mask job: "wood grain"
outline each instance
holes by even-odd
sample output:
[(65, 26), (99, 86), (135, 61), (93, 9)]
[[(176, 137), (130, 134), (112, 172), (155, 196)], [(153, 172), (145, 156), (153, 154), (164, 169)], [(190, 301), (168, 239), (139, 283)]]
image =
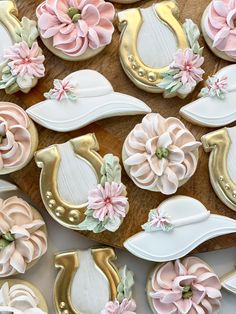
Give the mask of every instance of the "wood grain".
[[(119, 42), (119, 33), (116, 29), (112, 43), (102, 53), (91, 60), (84, 62), (68, 62), (61, 60), (49, 52), (40, 42), (46, 57), (46, 77), (40, 80), (37, 86), (27, 95), (20, 93), (10, 96), (1, 91), (0, 95), (2, 101), (11, 101), (21, 106), (25, 109), (44, 99), (43, 94), (51, 88), (53, 78), (63, 78), (71, 72), (82, 69), (93, 69), (99, 71), (109, 79), (115, 90), (135, 96), (143, 100), (152, 108), (153, 112), (158, 112), (165, 117), (172, 116), (180, 117), (178, 112), (181, 107), (196, 98), (201, 87), (201, 83), (193, 94), (183, 101), (177, 98), (167, 100), (163, 99), (161, 95), (145, 93), (134, 86), (124, 73), (119, 62), (118, 48)], [(38, 126), (40, 140), (39, 148), (46, 147), (51, 144), (64, 142), (71, 138), (91, 132), (96, 134), (101, 147), (100, 151), (102, 155), (109, 152), (121, 156), (122, 143), (127, 135), (136, 124), (142, 120), (141, 115), (131, 117), (117, 117), (100, 121), (80, 130), (67, 133), (58, 133), (50, 131)], [(115, 234), (107, 232), (96, 235), (92, 233), (82, 233), (85, 235), (100, 242), (114, 246), (121, 247), (125, 239), (141, 230), (140, 225), (147, 220), (148, 212), (167, 197), (159, 193), (154, 193), (142, 190), (135, 186), (125, 173), (123, 173), (123, 180), (129, 192), (130, 210), (128, 215), (120, 229)], [(225, 215), (236, 219), (236, 213), (224, 206), (216, 196), (209, 181), (208, 168), (208, 155), (200, 148), (200, 160), (197, 172), (188, 183), (178, 190), (178, 195), (186, 195), (197, 198), (213, 213)], [(24, 169), (10, 176), (20, 188), (30, 196), (35, 204), (42, 207), (39, 189), (39, 178), (40, 170), (36, 167), (34, 160)], [(192, 18), (199, 26), (201, 15), (210, 0), (179, 0), (181, 22), (186, 18)], [(199, 252), (235, 246), (236, 240), (236, 235), (230, 235), (209, 241), (198, 248)], [(221, 67), (228, 64), (215, 57), (206, 46), (204, 50), (206, 77), (213, 74)], [(41, 2), (37, 0), (18, 0), (19, 18), (25, 15), (31, 18), (35, 18), (35, 8)], [(186, 125), (198, 139), (210, 129), (193, 126), (184, 120)], [(155, 1), (142, 1), (134, 5), (151, 5)], [(131, 5), (116, 5), (116, 10), (122, 10), (132, 6)], [(200, 43), (204, 45), (203, 38)]]

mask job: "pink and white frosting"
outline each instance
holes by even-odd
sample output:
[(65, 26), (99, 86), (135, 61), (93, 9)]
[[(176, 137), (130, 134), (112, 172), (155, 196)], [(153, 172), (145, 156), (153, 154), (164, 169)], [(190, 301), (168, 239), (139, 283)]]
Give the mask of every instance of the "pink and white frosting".
[(232, 58), (236, 58), (236, 28), (235, 24), (236, 18), (236, 0), (213, 0), (210, 5), (204, 23), (204, 27), (206, 32), (209, 37), (213, 42), (213, 47), (223, 52), (227, 55)]
[(124, 154), (123, 159), (126, 169), (133, 180), (140, 188), (156, 191), (160, 191), (164, 194), (174, 194), (182, 181), (188, 179), (193, 175), (196, 169), (198, 159), (196, 155), (198, 147), (201, 145), (179, 119), (171, 117), (166, 119), (157, 113), (152, 113), (145, 116), (140, 124), (136, 125), (134, 129), (129, 134), (124, 144)]
[(118, 300), (116, 300), (113, 302), (111, 301), (107, 303), (104, 310), (102, 310), (101, 314), (136, 314), (136, 304), (134, 300), (133, 299), (129, 300), (128, 299), (124, 299), (120, 304)]
[(69, 56), (79, 56), (85, 53), (88, 48), (95, 49), (108, 45), (111, 41), (114, 30), (114, 27), (112, 23), (115, 13), (114, 6), (110, 3), (103, 0), (46, 0), (37, 7), (36, 13), (38, 20), (39, 31), (44, 39), (49, 39), (50, 37), (53, 41), (53, 46)]
[(38, 307), (39, 303), (39, 301), (37, 297), (31, 288), (30, 288), (24, 284), (16, 284), (10, 287), (9, 286), (8, 282), (5, 282), (2, 286), (0, 290), (0, 312), (8, 313), (21, 314), (46, 314), (46, 312), (45, 312)]
[(30, 205), (22, 199), (15, 197), (11, 197), (4, 201), (0, 198), (0, 240), (1, 244), (0, 257), (0, 277), (4, 277), (12, 275), (16, 273), (25, 273), (28, 264), (42, 256), (47, 251), (47, 238), (45, 233), (42, 228), (45, 224), (43, 220), (34, 218), (32, 210)]
[(10, 168), (22, 165), (27, 162), (31, 152), (31, 135), (28, 129), (30, 121), (25, 111), (15, 104), (2, 102), (0, 105), (0, 171), (5, 168)]
[(221, 285), (218, 276), (213, 272), (207, 264), (198, 258), (194, 257), (187, 257), (182, 261), (168, 262), (156, 270), (153, 275), (151, 281), (151, 292), (148, 293), (153, 307), (158, 314), (180, 314), (178, 313), (187, 314), (217, 314), (220, 308), (221, 292), (220, 293)]

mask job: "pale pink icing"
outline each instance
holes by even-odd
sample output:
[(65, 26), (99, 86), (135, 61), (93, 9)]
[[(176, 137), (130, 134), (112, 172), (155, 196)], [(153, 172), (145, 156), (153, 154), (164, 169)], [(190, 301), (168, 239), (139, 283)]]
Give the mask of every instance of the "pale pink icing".
[(4, 168), (9, 168), (19, 166), (24, 164), (28, 160), (31, 150), (31, 136), (28, 130), (29, 125), (30, 121), (25, 111), (18, 106), (12, 103), (0, 102), (0, 134), (1, 138), (0, 143), (0, 171)]
[[(153, 306), (157, 313), (162, 314), (170, 314), (168, 313), (177, 314), (181, 313), (192, 314), (217, 314), (220, 308), (221, 292), (220, 293), (221, 285), (218, 276), (213, 272), (207, 264), (198, 258), (194, 257), (188, 257), (182, 261), (168, 262), (155, 271), (152, 277), (151, 284), (152, 291), (149, 294)], [(189, 291), (190, 295), (187, 296), (184, 292), (184, 287)]]
[[(110, 3), (103, 0), (47, 0), (37, 7), (36, 13), (38, 20), (38, 24), (41, 35), (44, 39), (53, 38), (53, 46), (70, 56), (79, 56), (86, 52), (88, 48), (96, 49), (104, 46), (110, 43), (114, 29), (112, 22), (115, 14), (114, 6)], [(68, 13), (69, 8), (75, 8), (79, 10), (80, 16), (77, 21), (72, 21), (72, 20)]]
[(6, 312), (6, 313), (10, 312), (18, 314), (46, 314), (45, 312), (38, 307), (39, 303), (39, 299), (38, 298), (33, 291), (33, 290), (24, 284), (16, 284), (10, 287), (9, 286), (8, 282), (5, 282), (2, 286), (0, 290), (0, 311)]
[[(176, 192), (180, 181), (190, 178), (195, 172), (197, 165), (197, 158), (195, 154), (198, 148), (201, 144), (196, 141), (194, 137), (181, 121), (172, 117), (165, 119), (160, 114), (152, 113), (145, 116), (140, 124), (136, 125), (134, 129), (129, 134), (124, 144), (124, 163), (134, 182), (141, 188), (151, 190), (159, 190), (165, 194), (172, 194)], [(169, 153), (168, 157), (160, 159), (156, 156), (156, 151), (161, 148), (168, 149)]]
[(125, 299), (120, 303), (116, 300), (113, 302), (111, 301), (107, 303), (104, 310), (102, 310), (101, 314), (136, 314), (136, 304), (134, 300), (131, 300)]
[(236, 15), (236, 0), (213, 0), (209, 7), (209, 10), (207, 14), (204, 22), (205, 30), (207, 34), (213, 41), (213, 46), (219, 50), (225, 53), (232, 58), (236, 58), (236, 29), (235, 25)]
[(10, 232), (14, 237), (16, 239), (3, 249), (0, 252), (0, 277), (5, 277), (17, 273), (24, 273), (28, 264), (42, 256), (47, 251), (47, 238), (45, 232), (41, 229), (45, 224), (43, 220), (39, 219), (34, 219), (32, 210), (29, 204), (23, 200), (17, 197), (12, 197), (4, 201), (0, 198), (0, 235), (4, 235)]

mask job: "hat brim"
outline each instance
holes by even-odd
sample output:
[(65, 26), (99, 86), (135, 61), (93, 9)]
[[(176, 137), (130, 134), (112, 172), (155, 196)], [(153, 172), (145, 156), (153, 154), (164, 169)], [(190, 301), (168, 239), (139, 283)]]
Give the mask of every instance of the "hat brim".
[(115, 116), (145, 114), (151, 112), (151, 109), (142, 101), (134, 97), (124, 94), (112, 92), (105, 95), (94, 97), (82, 97), (75, 101), (71, 101), (67, 99), (60, 101), (49, 99), (39, 103), (27, 109), (27, 114), (37, 123), (51, 130), (62, 132), (72, 131), (83, 127), (95, 121)]
[(174, 260), (183, 257), (204, 242), (215, 237), (236, 232), (236, 221), (230, 218), (212, 214), (209, 218), (201, 222), (178, 227), (169, 232), (160, 231), (149, 233), (143, 231), (133, 236), (124, 242), (124, 247), (134, 255), (145, 260), (156, 262), (164, 262)]

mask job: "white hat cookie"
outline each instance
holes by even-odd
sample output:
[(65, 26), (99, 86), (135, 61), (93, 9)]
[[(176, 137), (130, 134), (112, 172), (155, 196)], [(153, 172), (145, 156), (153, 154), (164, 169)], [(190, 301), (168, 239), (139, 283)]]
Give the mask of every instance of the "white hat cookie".
[(18, 314), (24, 313), (43, 314), (47, 314), (49, 313), (47, 305), (44, 297), (38, 289), (33, 285), (29, 282), (17, 279), (11, 279), (7, 280), (0, 280), (0, 313), (14, 313)]
[(202, 31), (205, 39), (209, 47), (213, 52), (216, 55), (221, 58), (229, 61), (236, 62), (236, 44), (235, 21), (235, 16), (236, 2), (233, 0), (212, 0), (205, 10), (202, 19)]
[(134, 255), (140, 258), (151, 261), (162, 262), (174, 260), (183, 257), (204, 242), (215, 237), (236, 232), (236, 221), (230, 218), (210, 213), (202, 203), (193, 198), (185, 196), (176, 196), (170, 198), (163, 202), (155, 209), (150, 211), (148, 222), (142, 226), (144, 231), (136, 234), (124, 242), (125, 248)]
[(204, 72), (202, 67), (204, 60), (202, 56), (202, 49), (198, 42), (200, 34), (198, 27), (192, 20), (187, 19), (183, 25), (179, 22), (178, 16), (179, 10), (176, 1), (170, 0), (156, 3), (146, 8), (132, 8), (118, 13), (119, 27), (121, 33), (120, 48), (119, 48), (121, 64), (126, 74), (136, 86), (148, 92), (157, 93), (163, 93), (164, 97), (168, 98), (176, 96), (184, 98), (193, 91), (196, 86), (202, 79)]
[(209, 171), (211, 183), (213, 188), (217, 195), (225, 205), (232, 209), (232, 210), (236, 211), (236, 170), (235, 166), (236, 142), (236, 126), (231, 128), (223, 128), (209, 133), (203, 136), (201, 140), (203, 144), (203, 147), (206, 152), (210, 153), (209, 162)]
[(156, 192), (160, 192), (167, 195), (174, 194), (180, 186), (187, 182), (196, 171), (198, 160), (198, 147), (201, 145), (179, 119), (172, 117), (166, 119), (157, 113), (152, 113), (145, 116), (140, 124), (137, 124), (127, 137), (124, 143), (122, 156), (124, 167), (127, 173), (136, 185), (143, 189)]
[(45, 71), (44, 62), (45, 58), (37, 42), (38, 32), (36, 25), (36, 22), (24, 17), (19, 21), (16, 16), (17, 14), (17, 10), (15, 2), (10, 0), (0, 1), (0, 12), (2, 13), (0, 17), (0, 36), (1, 40), (0, 49), (0, 89), (4, 89), (6, 93), (11, 94), (20, 91), (27, 93), (35, 86), (40, 78), (44, 77)]
[(136, 306), (135, 302), (132, 298), (132, 290), (134, 283), (134, 276), (132, 272), (128, 270), (126, 266), (119, 269), (112, 263), (116, 258), (115, 251), (111, 248), (95, 248), (82, 251), (80, 250), (66, 252), (56, 255), (55, 262), (55, 266), (59, 271), (56, 280), (54, 290), (54, 298), (56, 309), (58, 314), (64, 313), (79, 314), (99, 314), (122, 313), (136, 314)]
[(236, 119), (235, 96), (236, 98), (236, 79), (235, 75), (236, 69), (236, 65), (231, 65), (221, 69), (221, 70), (214, 75), (208, 78), (206, 82), (206, 87), (203, 88), (199, 94), (200, 98), (185, 106), (180, 109), (180, 114), (186, 119), (195, 124), (210, 127), (218, 127), (226, 125), (235, 121)]
[(129, 209), (129, 204), (125, 185), (121, 181), (121, 167), (119, 163), (119, 158), (111, 154), (107, 154), (102, 158), (98, 153), (99, 145), (94, 134), (89, 134), (69, 140), (67, 143), (53, 145), (36, 152), (35, 159), (38, 167), (42, 168), (40, 182), (40, 189), (43, 202), (47, 210), (53, 218), (65, 227), (76, 230), (88, 230), (97, 233), (107, 230), (113, 232), (119, 228)]
[(98, 120), (115, 116), (142, 114), (150, 112), (151, 110), (144, 102), (134, 97), (114, 91), (111, 84), (103, 75), (96, 71), (90, 70), (81, 70), (71, 74), (62, 80), (54, 80), (54, 88), (47, 93), (45, 95), (47, 99), (29, 108), (27, 112), (32, 119), (39, 124), (51, 130), (63, 132), (71, 131), (80, 128)]

